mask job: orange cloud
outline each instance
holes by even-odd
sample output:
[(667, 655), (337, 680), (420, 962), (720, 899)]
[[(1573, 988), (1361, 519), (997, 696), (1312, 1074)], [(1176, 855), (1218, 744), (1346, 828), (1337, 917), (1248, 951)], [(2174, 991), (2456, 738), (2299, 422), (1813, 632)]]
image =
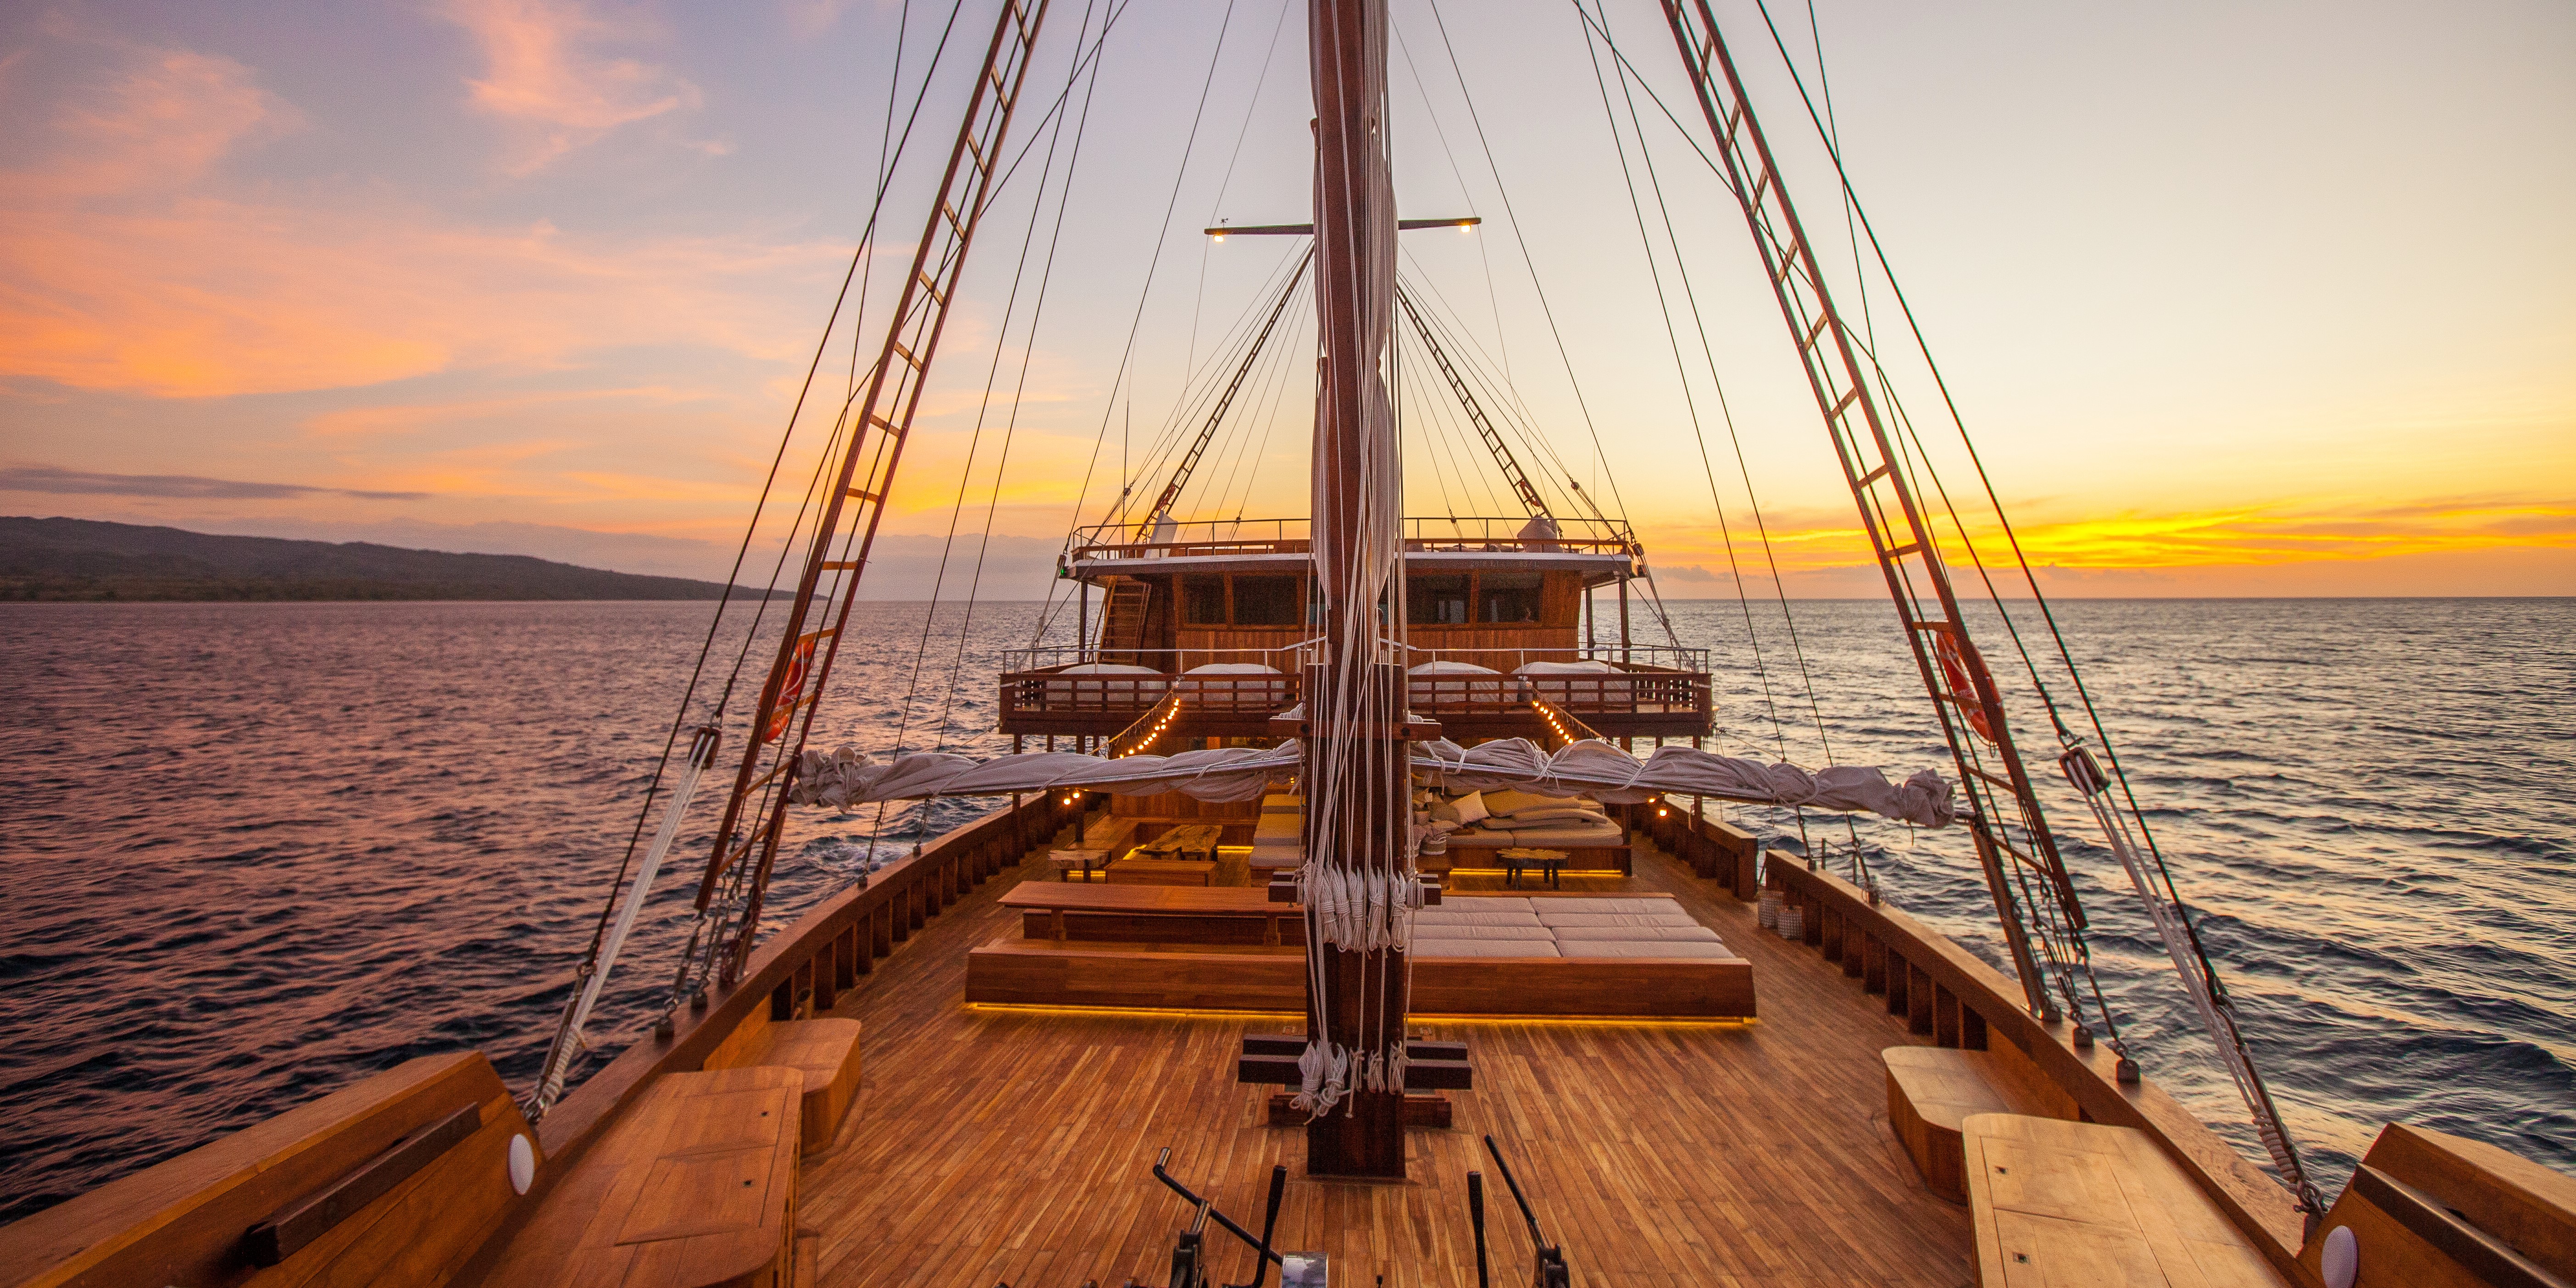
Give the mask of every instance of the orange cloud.
[[(2182, 570), (2287, 566), (2519, 550), (2576, 550), (2576, 502), (2502, 496), (2435, 499), (2398, 504), (2343, 498), (2275, 502), (2210, 510), (2128, 511), (2096, 518), (2026, 520), (2014, 529), (2032, 565), (2068, 573), (2108, 570)], [(1862, 532), (1855, 524), (1835, 522), (1821, 510), (1771, 515), (1770, 549), (1788, 578), (1870, 566), (1872, 559)], [(1656, 559), (1686, 582), (1724, 581), (1725, 550), (1713, 525), (1642, 524)], [(1767, 581), (1769, 564), (1748, 519), (1734, 525), (1735, 560), (1749, 583)], [(1973, 522), (1968, 536), (1990, 567), (2009, 562), (2010, 552), (1999, 525)], [(1946, 556), (1964, 576), (1968, 552), (1944, 517), (1938, 533)]]
[(372, 384), (461, 367), (550, 368), (616, 345), (699, 344), (769, 360), (795, 351), (808, 320), (779, 306), (808, 300), (845, 248), (710, 238), (589, 238), (565, 236), (546, 223), (511, 230), (462, 226), (382, 197), (308, 193), (302, 200), (249, 202), (204, 194), (212, 170), (229, 154), (298, 120), (238, 63), (185, 52), (132, 51), (127, 75), (59, 114), (34, 165), (0, 174), (0, 374), (162, 397), (209, 397)]
[(486, 61), (486, 75), (469, 82), (474, 105), (517, 126), (514, 155), (504, 167), (512, 174), (527, 174), (621, 126), (701, 103), (697, 87), (660, 67), (630, 59), (598, 57), (589, 48), (600, 40), (630, 33), (630, 24), (605, 21), (577, 4), (532, 0), (457, 0), (448, 13), (478, 41)]

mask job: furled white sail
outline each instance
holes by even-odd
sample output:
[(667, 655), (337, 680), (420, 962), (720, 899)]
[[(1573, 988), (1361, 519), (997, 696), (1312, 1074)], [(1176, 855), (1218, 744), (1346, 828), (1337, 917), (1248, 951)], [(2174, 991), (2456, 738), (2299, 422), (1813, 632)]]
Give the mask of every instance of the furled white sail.
[[(1646, 801), (1660, 795), (1698, 795), (1740, 802), (1871, 813), (1926, 827), (1948, 826), (1956, 817), (1952, 784), (1930, 769), (1918, 772), (1897, 785), (1875, 766), (1837, 766), (1811, 771), (1785, 762), (1770, 764), (1678, 746), (1663, 747), (1642, 760), (1606, 742), (1586, 739), (1551, 755), (1526, 739), (1501, 739), (1465, 749), (1444, 740), (1416, 745), (1411, 767), (1443, 786), (1482, 788), (1516, 787), (1551, 795), (1587, 795), (1611, 803)], [(804, 752), (790, 795), (796, 803), (841, 806), (892, 800), (1079, 789), (1138, 796), (1177, 792), (1205, 801), (1248, 801), (1287, 784), (1302, 768), (1301, 747), (1292, 740), (1272, 748), (1225, 748), (1111, 758), (1065, 752), (1030, 753), (983, 760), (948, 753), (914, 753), (883, 762), (851, 749)]]

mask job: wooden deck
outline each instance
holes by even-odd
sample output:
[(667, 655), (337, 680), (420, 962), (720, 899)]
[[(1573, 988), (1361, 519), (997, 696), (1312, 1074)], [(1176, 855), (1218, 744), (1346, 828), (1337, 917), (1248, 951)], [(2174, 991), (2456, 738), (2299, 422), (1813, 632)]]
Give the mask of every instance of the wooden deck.
[[(799, 1222), (820, 1231), (821, 1284), (1063, 1288), (1165, 1278), (1170, 1245), (1188, 1210), (1149, 1173), (1158, 1149), (1173, 1148), (1172, 1173), (1256, 1228), (1271, 1164), (1291, 1167), (1279, 1246), (1330, 1253), (1335, 1284), (1472, 1285), (1475, 1271), (1464, 1197), (1468, 1169), (1486, 1170), (1498, 1284), (1526, 1280), (1528, 1245), (1479, 1141), (1496, 1134), (1581, 1285), (1964, 1285), (1975, 1281), (1970, 1213), (1929, 1193), (1889, 1129), (1881, 1048), (1922, 1041), (1837, 968), (1758, 931), (1752, 911), (1640, 841), (1635, 879), (1569, 879), (1568, 888), (1670, 890), (1756, 967), (1764, 1013), (1757, 1024), (1499, 1021), (1423, 1023), (1420, 1034), (1469, 1044), (1478, 1089), (1455, 1094), (1455, 1127), (1408, 1132), (1410, 1181), (1400, 1184), (1326, 1183), (1302, 1178), (1303, 1132), (1265, 1126), (1265, 1089), (1231, 1081), (1242, 1035), (1295, 1029), (1295, 1017), (968, 1009), (961, 1001), (967, 949), (1013, 927), (997, 893), (1042, 873), (1043, 858), (976, 890), (843, 996), (832, 1013), (863, 1021), (865, 1085), (835, 1148), (806, 1161)], [(1248, 1281), (1250, 1253), (1212, 1228), (1218, 1275)]]

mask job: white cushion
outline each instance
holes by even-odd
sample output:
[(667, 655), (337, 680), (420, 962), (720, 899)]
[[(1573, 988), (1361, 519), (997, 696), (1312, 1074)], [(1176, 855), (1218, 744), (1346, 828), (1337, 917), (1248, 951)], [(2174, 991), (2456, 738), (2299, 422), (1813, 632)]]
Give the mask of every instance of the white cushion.
[(1411, 667), (1408, 672), (1413, 675), (1498, 675), (1494, 669), (1461, 661), (1447, 660), (1436, 660)]
[(1572, 808), (1584, 808), (1588, 803), (1577, 797), (1552, 797), (1511, 789), (1485, 793), (1484, 797), (1487, 810), (1494, 815), (1518, 815), (1524, 811)]
[(1670, 913), (1573, 913), (1542, 909), (1533, 914), (1541, 924), (1557, 927), (1690, 925), (1697, 924), (1689, 916), (1676, 910)]
[(1275, 668), (1256, 663), (1211, 663), (1191, 668), (1183, 674), (1196, 676), (1215, 675), (1277, 675), (1282, 673)]
[(1455, 892), (1450, 892), (1443, 904), (1432, 910), (1449, 911), (1514, 911), (1527, 912), (1533, 910), (1533, 902), (1530, 896)]
[(1505, 843), (1528, 847), (1577, 847), (1621, 844), (1625, 838), (1625, 829), (1617, 822), (1604, 818), (1594, 822), (1560, 821), (1513, 827), (1506, 833), (1495, 833), (1511, 838)]
[(1054, 673), (1064, 675), (1156, 675), (1161, 674), (1156, 668), (1137, 665), (1100, 663), (1094, 662), (1068, 666)]
[(1616, 667), (1604, 660), (1580, 660), (1568, 662), (1535, 661), (1526, 663), (1516, 668), (1514, 674), (1529, 675), (1601, 674), (1616, 672)]
[(1509, 958), (1556, 957), (1561, 956), (1555, 943), (1543, 941), (1510, 941), (1459, 939), (1434, 939), (1417, 932), (1412, 943), (1412, 956), (1419, 958), (1452, 958), (1485, 957)]
[(1497, 819), (1515, 830), (1543, 828), (1566, 824), (1585, 825), (1596, 825), (1608, 822), (1607, 816), (1597, 808), (1570, 804), (1556, 807), (1531, 806)]
[[(1474, 824), (1490, 816), (1481, 792), (1471, 792), (1450, 802), (1450, 808), (1454, 809), (1459, 822)], [(1438, 817), (1439, 811), (1435, 807), (1434, 814)]]
[(1704, 926), (1652, 925), (1648, 926), (1549, 926), (1543, 927), (1560, 943), (1580, 941), (1624, 941), (1641, 942), (1664, 941), (1692, 941), (1723, 942), (1716, 932)]
[(1554, 932), (1541, 925), (1507, 924), (1424, 923), (1417, 918), (1415, 933), (1440, 939), (1457, 939), (1511, 941), (1554, 942)]
[(1736, 959), (1736, 955), (1721, 943), (1698, 941), (1601, 941), (1579, 940), (1558, 942), (1559, 955), (1574, 958), (1625, 958)]
[(1416, 926), (1453, 925), (1507, 925), (1537, 927), (1544, 925), (1540, 918), (1528, 911), (1452, 911), (1445, 903), (1440, 906), (1423, 908), (1416, 913), (1414, 918)]
[(1549, 911), (1586, 914), (1683, 912), (1679, 900), (1665, 896), (1599, 897), (1557, 895), (1539, 895), (1526, 900), (1534, 911)]

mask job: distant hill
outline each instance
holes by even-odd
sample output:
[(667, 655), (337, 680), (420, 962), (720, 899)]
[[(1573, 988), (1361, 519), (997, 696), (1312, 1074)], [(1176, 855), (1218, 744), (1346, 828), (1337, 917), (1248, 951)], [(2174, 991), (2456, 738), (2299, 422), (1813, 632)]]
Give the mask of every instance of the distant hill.
[[(724, 592), (721, 583), (597, 570), (521, 556), (436, 552), (379, 545), (201, 534), (172, 528), (58, 518), (0, 517), (0, 600), (100, 601), (337, 600), (712, 600)], [(736, 591), (757, 598), (760, 590)]]

